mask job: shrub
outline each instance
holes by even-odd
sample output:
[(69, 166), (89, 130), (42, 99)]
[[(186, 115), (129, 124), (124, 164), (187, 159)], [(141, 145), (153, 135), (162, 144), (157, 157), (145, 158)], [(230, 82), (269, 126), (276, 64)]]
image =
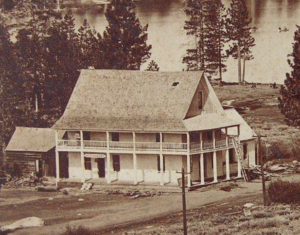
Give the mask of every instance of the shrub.
[(90, 230), (86, 228), (81, 226), (77, 227), (73, 227), (67, 226), (66, 231), (64, 231), (64, 232), (60, 234), (63, 235), (93, 235), (95, 234), (90, 231)]
[(300, 183), (298, 182), (292, 182), (277, 180), (278, 181), (271, 182), (268, 188), (268, 194), (269, 198), (272, 202), (283, 203), (292, 204), (296, 203), (300, 203)]

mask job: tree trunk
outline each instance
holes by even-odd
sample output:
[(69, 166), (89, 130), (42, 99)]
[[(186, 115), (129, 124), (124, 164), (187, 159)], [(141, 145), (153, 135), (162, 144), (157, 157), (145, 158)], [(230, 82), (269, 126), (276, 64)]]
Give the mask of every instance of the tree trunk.
[(7, 157), (5, 149), (6, 149), (6, 144), (4, 139), (2, 139), (3, 143), (2, 141), (2, 167), (3, 165), (5, 170), (6, 169), (7, 163)]
[(243, 76), (242, 81), (244, 85), (245, 82), (245, 72), (246, 66), (245, 68), (246, 62), (246, 56), (244, 56), (243, 59)]
[(238, 44), (238, 81), (239, 85), (242, 85), (241, 74), (241, 58), (240, 47)]

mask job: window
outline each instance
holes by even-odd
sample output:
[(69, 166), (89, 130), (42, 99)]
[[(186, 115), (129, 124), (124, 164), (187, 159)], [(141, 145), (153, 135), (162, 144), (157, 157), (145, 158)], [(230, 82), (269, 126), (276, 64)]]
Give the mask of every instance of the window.
[(158, 133), (156, 133), (156, 142), (160, 142), (160, 134)]
[(200, 91), (198, 93), (198, 109), (202, 110), (203, 108), (203, 93), (204, 92)]
[(83, 132), (83, 139), (86, 140), (90, 140), (90, 132)]
[(112, 141), (119, 141), (119, 133), (112, 133)]
[(211, 164), (213, 170), (214, 167), (213, 154), (211, 154)]
[(114, 155), (112, 156), (113, 160), (113, 170), (117, 172), (121, 171), (120, 170), (120, 156), (118, 155)]
[(91, 158), (86, 158), (85, 156), (84, 160), (85, 170), (91, 170), (92, 169), (91, 162)]
[(209, 141), (213, 140), (213, 135), (212, 131), (208, 131), (207, 134), (207, 138)]
[(229, 162), (230, 164), (235, 163), (234, 154), (234, 149), (229, 149)]
[(248, 151), (247, 144), (246, 144), (244, 145), (243, 146), (243, 159), (246, 159), (248, 155)]
[[(158, 154), (157, 156), (157, 162), (158, 172), (162, 171), (161, 170), (160, 160), (160, 156)], [(163, 159), (163, 166), (162, 169), (163, 167), (163, 172), (165, 172), (165, 157), (163, 156), (162, 155)]]

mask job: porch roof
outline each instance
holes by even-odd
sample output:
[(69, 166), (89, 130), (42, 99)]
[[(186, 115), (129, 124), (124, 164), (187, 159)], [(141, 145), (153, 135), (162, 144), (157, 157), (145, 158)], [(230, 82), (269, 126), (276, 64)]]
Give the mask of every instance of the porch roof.
[(237, 126), (241, 124), (241, 122), (239, 121), (233, 120), (229, 118), (224, 115), (215, 113), (210, 113), (212, 114), (205, 114), (190, 118), (183, 121), (185, 128), (189, 131), (193, 131), (210, 130), (223, 128), (228, 127)]
[[(225, 110), (226, 116), (231, 118), (232, 119), (241, 123), (240, 128), (240, 140), (243, 141), (248, 140), (255, 139), (256, 134), (255, 133), (248, 124), (236, 110), (232, 107), (227, 107)], [(229, 130), (229, 134), (231, 134), (230, 132)]]

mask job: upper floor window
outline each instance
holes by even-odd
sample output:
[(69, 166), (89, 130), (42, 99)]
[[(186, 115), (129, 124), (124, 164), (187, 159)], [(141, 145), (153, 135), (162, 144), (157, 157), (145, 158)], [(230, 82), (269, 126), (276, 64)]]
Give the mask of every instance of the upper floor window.
[(203, 108), (203, 91), (199, 91), (198, 94), (198, 109), (202, 110)]
[(112, 141), (119, 141), (119, 133), (112, 133)]

